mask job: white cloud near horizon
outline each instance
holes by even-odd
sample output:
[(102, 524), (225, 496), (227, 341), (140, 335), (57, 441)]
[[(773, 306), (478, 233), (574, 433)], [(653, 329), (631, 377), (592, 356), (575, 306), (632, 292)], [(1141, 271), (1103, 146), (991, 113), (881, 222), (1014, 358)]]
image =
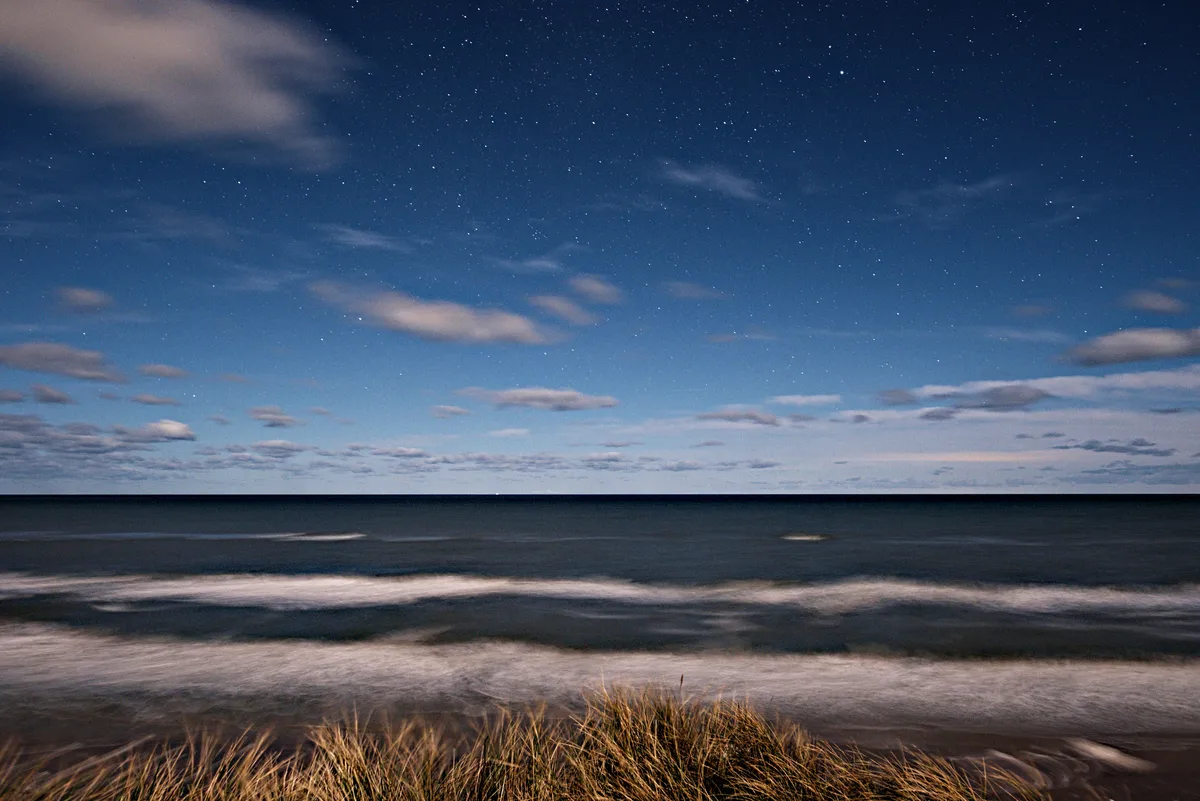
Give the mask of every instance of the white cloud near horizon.
[(101, 351), (84, 350), (57, 343), (45, 342), (27, 342), (8, 346), (0, 346), (0, 366), (26, 371), (53, 374), (74, 378), (115, 383), (122, 383), (125, 379), (106, 363), (104, 355)]
[(686, 167), (672, 160), (664, 160), (661, 164), (661, 174), (663, 178), (678, 185), (695, 187), (737, 199), (762, 203), (765, 199), (754, 182), (733, 172), (722, 166), (709, 164), (692, 167)]
[(458, 391), (462, 395), (487, 401), (499, 408), (517, 406), (552, 411), (576, 411), (615, 407), (620, 402), (612, 396), (602, 396), (588, 395), (569, 388), (555, 389), (540, 387), (517, 388), (506, 390), (489, 390), (475, 387), (471, 387)]
[(1106, 391), (1191, 391), (1200, 389), (1200, 365), (1192, 365), (1174, 370), (1166, 370), (1117, 373), (1104, 376), (1059, 376), (1011, 381), (995, 380), (973, 381), (955, 385), (927, 385), (910, 390), (911, 394), (919, 398), (950, 397), (975, 394), (1004, 387), (1023, 386), (1046, 392), (1056, 397), (1087, 399)]
[(344, 311), (363, 315), (371, 324), (391, 330), (407, 333), (429, 340), (481, 344), (487, 343), (546, 344), (552, 339), (527, 317), (498, 309), (477, 309), (449, 301), (425, 301), (397, 292), (359, 293), (332, 282), (318, 282), (309, 287), (315, 296)]
[(222, 0), (172, 0), (166, 3), (125, 0), (0, 0), (0, 67), (21, 76), (40, 92), (66, 105), (100, 113), (106, 121), (145, 136), (168, 141), (252, 141), (277, 148), (307, 167), (325, 167), (336, 158), (337, 148), (330, 137), (318, 132), (308, 94), (330, 89), (345, 59), (321, 34), (291, 19)]

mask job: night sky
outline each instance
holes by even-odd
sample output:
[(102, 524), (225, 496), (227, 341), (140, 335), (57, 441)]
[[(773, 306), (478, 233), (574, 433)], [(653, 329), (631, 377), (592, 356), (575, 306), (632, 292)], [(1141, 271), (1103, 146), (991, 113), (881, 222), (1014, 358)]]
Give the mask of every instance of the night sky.
[(910, 3), (626, 2), (217, 2), (213, 0), (0, 0), (0, 492), (1083, 492), (1200, 490), (1200, 136), (1200, 10), (1191, 2)]

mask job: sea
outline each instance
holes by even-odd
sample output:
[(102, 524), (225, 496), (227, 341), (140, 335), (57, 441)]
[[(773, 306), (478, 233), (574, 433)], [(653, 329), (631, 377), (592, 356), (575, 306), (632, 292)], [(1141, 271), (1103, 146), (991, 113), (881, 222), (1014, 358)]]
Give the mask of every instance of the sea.
[(11, 497), (0, 498), (0, 706), (86, 699), (204, 699), (282, 705), (320, 698), (425, 710), (545, 702), (572, 706), (587, 688), (652, 684), (701, 695), (743, 698), (821, 727), (924, 727), (1032, 733), (1200, 733), (1200, 499), (1192, 497), (646, 497)]

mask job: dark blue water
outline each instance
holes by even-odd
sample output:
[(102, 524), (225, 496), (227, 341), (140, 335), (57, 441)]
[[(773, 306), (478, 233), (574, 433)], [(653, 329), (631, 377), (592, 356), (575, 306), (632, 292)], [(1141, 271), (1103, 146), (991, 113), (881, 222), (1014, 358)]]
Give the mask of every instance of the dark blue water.
[(295, 498), (249, 499), (0, 499), (0, 621), (57, 625), (130, 637), (167, 636), (195, 640), (372, 640), (398, 637), (427, 644), (506, 641), (588, 650), (862, 653), (963, 657), (1143, 658), (1200, 654), (1200, 501), (1157, 498), (955, 499), (391, 499)]

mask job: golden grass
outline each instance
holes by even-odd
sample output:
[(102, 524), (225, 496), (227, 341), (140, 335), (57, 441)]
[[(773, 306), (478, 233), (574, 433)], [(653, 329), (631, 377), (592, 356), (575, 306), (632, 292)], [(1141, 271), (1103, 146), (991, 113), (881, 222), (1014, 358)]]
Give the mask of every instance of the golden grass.
[(1001, 771), (969, 779), (947, 761), (918, 753), (871, 755), (810, 738), (796, 726), (772, 723), (743, 703), (724, 701), (702, 704), (652, 690), (600, 692), (589, 697), (585, 714), (567, 719), (549, 719), (543, 709), (517, 714), (501, 710), (469, 734), (455, 734), (419, 721), (372, 725), (357, 718), (314, 726), (301, 746), (283, 749), (267, 735), (231, 737), (192, 732), (180, 743), (148, 739), (59, 770), (26, 758), (12, 744), (0, 749), (0, 800), (57, 801), (467, 801), (752, 801), (975, 801), (987, 798), (1046, 799)]

